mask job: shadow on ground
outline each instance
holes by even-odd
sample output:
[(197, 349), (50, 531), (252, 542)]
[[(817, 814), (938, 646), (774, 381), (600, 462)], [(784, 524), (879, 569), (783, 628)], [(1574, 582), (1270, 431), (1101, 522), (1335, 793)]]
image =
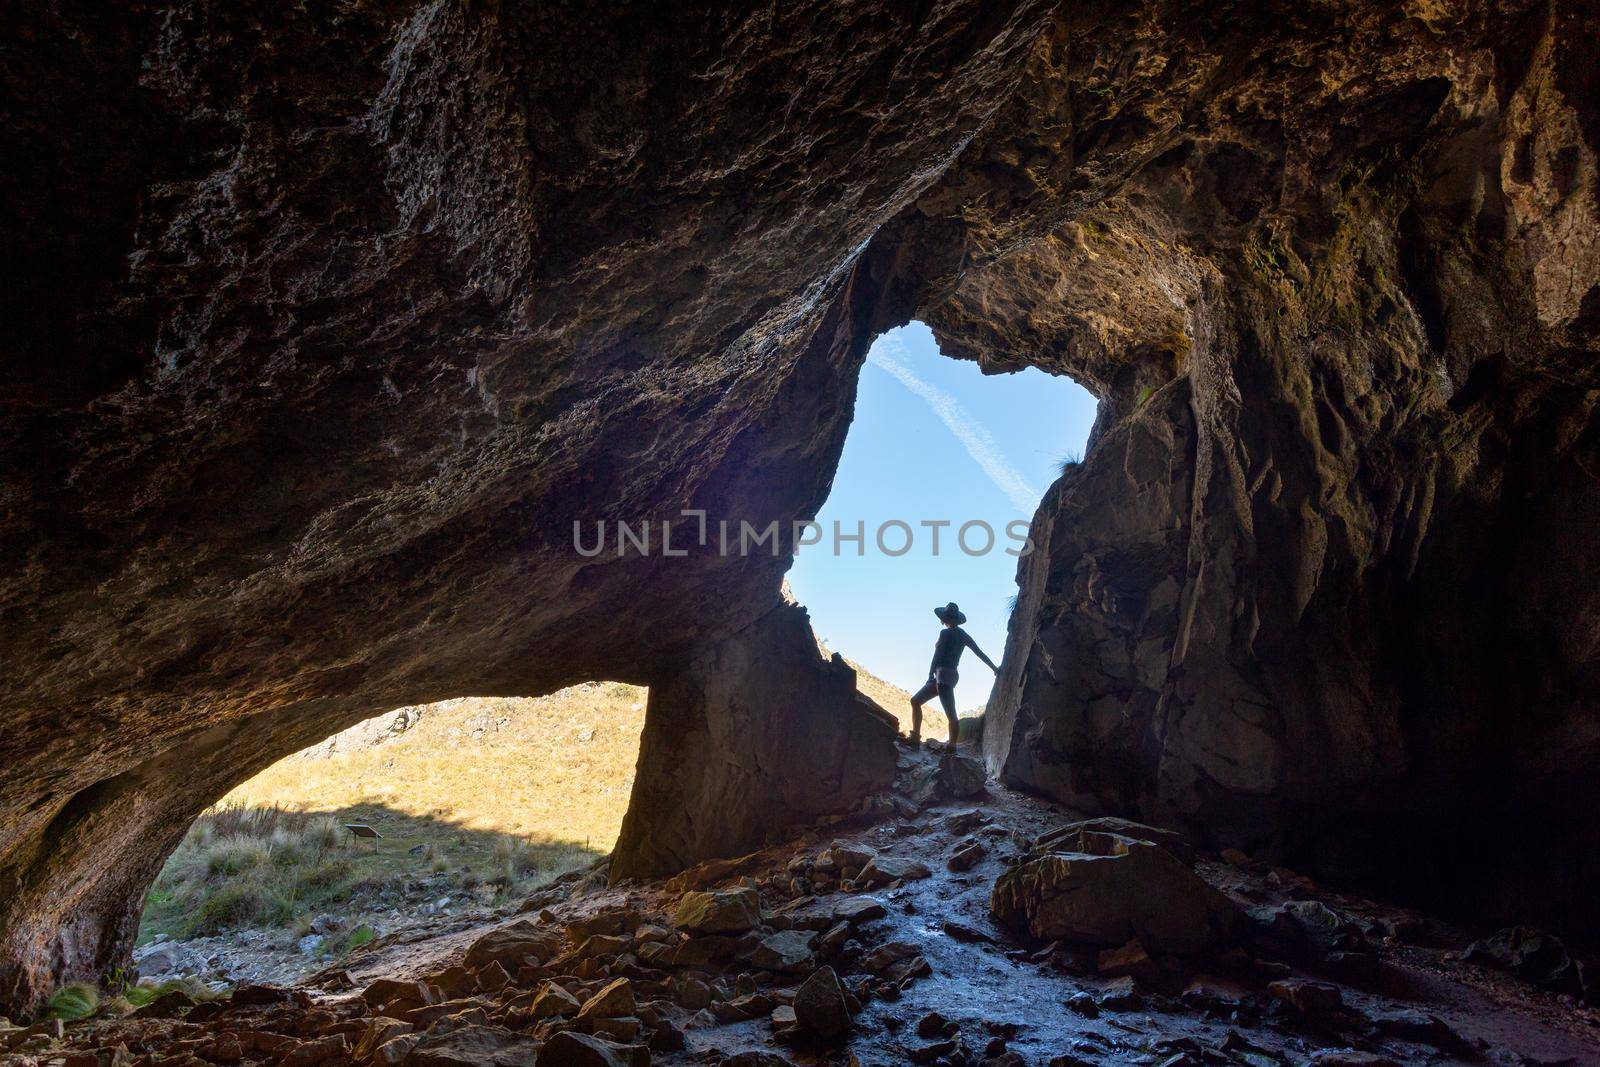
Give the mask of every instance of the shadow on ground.
[[(201, 815), (165, 865), (147, 897), (139, 935), (140, 947), (258, 931), (263, 951), (297, 952), (320, 964), (415, 922), (490, 913), (511, 906), (559, 874), (593, 863), (602, 853), (586, 844), (538, 835), (523, 835), (473, 828), (439, 813), (417, 814), (376, 803), (360, 803), (328, 810), (304, 811), (272, 806), (229, 806)], [(361, 839), (347, 828), (353, 824), (368, 827), (379, 836)]]

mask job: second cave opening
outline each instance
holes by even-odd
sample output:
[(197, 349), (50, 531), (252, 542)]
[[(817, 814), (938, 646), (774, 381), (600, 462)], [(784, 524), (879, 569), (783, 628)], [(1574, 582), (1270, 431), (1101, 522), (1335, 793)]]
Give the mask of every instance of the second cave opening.
[[(1096, 412), (1096, 398), (1070, 379), (1030, 368), (1011, 374), (985, 375), (975, 363), (944, 357), (929, 326), (915, 321), (878, 336), (861, 371), (853, 419), (828, 500), (817, 517), (819, 541), (799, 548), (789, 579), (796, 595), (807, 607), (820, 640), (872, 674), (903, 690), (915, 691), (927, 676), (929, 656), (938, 625), (931, 607), (955, 600), (969, 619), (966, 629), (997, 662), (1002, 654), (1016, 586), (1017, 557), (1042, 494), (1069, 464), (1081, 459)], [(986, 669), (972, 661), (957, 694), (963, 714), (981, 706), (990, 692)]]

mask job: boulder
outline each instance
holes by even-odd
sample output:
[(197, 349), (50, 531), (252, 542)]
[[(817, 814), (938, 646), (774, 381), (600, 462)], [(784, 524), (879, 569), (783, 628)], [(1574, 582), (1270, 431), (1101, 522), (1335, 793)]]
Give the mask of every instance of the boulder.
[(761, 1050), (747, 1050), (738, 1053), (721, 1061), (722, 1067), (792, 1067), (790, 1061), (779, 1055)]
[(595, 1019), (620, 1017), (632, 1015), (635, 1010), (635, 998), (632, 983), (628, 978), (617, 978), (593, 994), (581, 1007), (575, 1019), (580, 1023)]
[(477, 940), (469, 949), (462, 962), (467, 969), (475, 970), (497, 961), (510, 973), (514, 973), (526, 961), (545, 962), (560, 951), (563, 939), (561, 934), (527, 920), (521, 920), (496, 929)]
[(760, 897), (756, 890), (747, 887), (716, 891), (690, 891), (681, 896), (672, 922), (680, 929), (696, 934), (739, 934), (754, 928), (761, 922)]
[(923, 1046), (906, 1048), (907, 1057), (910, 1062), (918, 1065), (931, 1064), (955, 1053), (958, 1047), (958, 1041), (954, 1039), (947, 1039)]
[(969, 871), (982, 860), (986, 852), (982, 843), (972, 839), (959, 842), (947, 861), (947, 866), (951, 871), (959, 873)]
[(662, 1019), (653, 1024), (647, 1045), (654, 1052), (671, 1052), (680, 1051), (685, 1047), (686, 1041), (682, 1030), (670, 1020)]
[(1462, 955), (1464, 960), (1504, 970), (1544, 989), (1582, 996), (1591, 985), (1584, 962), (1572, 954), (1561, 939), (1530, 927), (1517, 926), (1501, 929), (1490, 937), (1471, 943)]
[(895, 783), (895, 788), (908, 802), (913, 812), (934, 802), (940, 794), (939, 769), (937, 764), (929, 763), (918, 763), (899, 776)]
[(1034, 841), (1033, 849), (1040, 852), (1057, 851), (1085, 851), (1079, 843), (1085, 833), (1106, 833), (1147, 841), (1164, 847), (1185, 864), (1193, 865), (1196, 857), (1193, 849), (1181, 833), (1113, 816), (1105, 816), (1071, 823), (1044, 834)]
[(921, 953), (917, 946), (908, 942), (889, 942), (875, 949), (861, 960), (861, 968), (870, 973), (881, 973), (897, 963), (915, 958)]
[(643, 1029), (642, 1019), (632, 1016), (619, 1016), (617, 1017), (598, 1017), (587, 1020), (588, 1029), (592, 1034), (625, 1044), (636, 1043)]
[(1041, 940), (1114, 947), (1136, 938), (1150, 951), (1190, 954), (1221, 946), (1231, 937), (1240, 918), (1239, 909), (1164, 848), (1145, 841), (1108, 834), (1085, 834), (1081, 842), (1095, 851), (1038, 855), (1006, 871), (996, 882), (991, 897), (991, 912), (1002, 925)]
[(610, 908), (570, 920), (565, 925), (566, 935), (575, 944), (581, 944), (590, 937), (597, 935), (619, 935), (631, 932), (639, 926), (640, 918), (638, 912), (623, 908)]
[(1138, 1010), (1144, 1006), (1144, 1001), (1137, 989), (1135, 979), (1130, 976), (1124, 976), (1108, 982), (1099, 992), (1095, 1000), (1096, 1010), (1102, 1009), (1115, 1012)]
[[(235, 988), (229, 999), (233, 1007), (254, 1007), (288, 1003), (307, 996), (303, 993), (268, 984), (245, 984)], [(309, 1003), (308, 999), (302, 1003)]]
[(442, 1019), (481, 1007), (482, 1002), (475, 998), (458, 998), (438, 1003), (412, 1008), (401, 1013), (399, 1017), (407, 1022), (420, 1027), (427, 1027)]
[(631, 945), (631, 938), (627, 936), (597, 934), (587, 938), (573, 951), (572, 959), (581, 960), (590, 958), (615, 956), (627, 951)]
[[(303, 1041), (280, 1056), (278, 1060), (279, 1067), (314, 1067), (332, 1061), (341, 1061), (347, 1058), (349, 1050), (349, 1041), (347, 1036), (341, 1033)], [(432, 1064), (423, 1064), (418, 1067), (436, 1067)]]
[(768, 1014), (774, 1009), (776, 1002), (769, 994), (758, 992), (739, 996), (714, 1006), (713, 1012), (721, 1021), (730, 1022), (755, 1018)]
[(425, 981), (430, 985), (442, 990), (446, 997), (456, 999), (477, 991), (478, 983), (474, 973), (464, 965), (456, 965), (447, 968), (443, 971), (425, 976)]
[(1121, 947), (1099, 951), (1096, 958), (1096, 970), (1102, 977), (1113, 978), (1128, 976), (1147, 986), (1157, 987), (1176, 977), (1172, 972), (1150, 954), (1143, 944), (1134, 939)]
[(677, 1002), (682, 1006), (692, 1011), (707, 1008), (712, 1001), (712, 991), (706, 983), (696, 978), (683, 978), (674, 985), (674, 995)]
[(783, 1040), (793, 1035), (799, 1028), (797, 1017), (795, 1010), (791, 1005), (780, 1004), (772, 1010), (769, 1016), (769, 1022), (772, 1028), (775, 1039)]
[(725, 960), (746, 949), (753, 951), (756, 943), (754, 934), (748, 934), (742, 938), (735, 938), (723, 935), (708, 935), (692, 938), (682, 942), (672, 949), (671, 964), (677, 967), (703, 967), (714, 962)]
[(976, 808), (956, 812), (948, 816), (945, 820), (945, 826), (956, 833), (965, 833), (975, 829), (989, 822), (989, 817)]
[(752, 964), (761, 969), (780, 972), (791, 973), (809, 970), (815, 963), (812, 948), (816, 936), (809, 931), (794, 929), (778, 932), (762, 940), (751, 957)]
[(144, 976), (159, 976), (169, 974), (178, 969), (181, 958), (181, 950), (176, 944), (164, 943), (136, 953), (134, 959), (140, 974)]
[(942, 795), (952, 798), (963, 799), (978, 796), (984, 793), (987, 783), (987, 772), (981, 759), (955, 749), (946, 752), (939, 761), (937, 775), (938, 788)]
[(470, 1025), (439, 1033), (425, 1034), (414, 1046), (405, 1060), (406, 1067), (531, 1067), (539, 1061), (540, 1045), (536, 1040), (497, 1026)]
[(665, 927), (653, 924), (645, 924), (639, 926), (631, 935), (632, 942), (636, 947), (648, 944), (668, 942), (672, 937), (672, 931)]
[(475, 977), (478, 989), (484, 992), (494, 992), (500, 990), (510, 983), (511, 978), (504, 966), (497, 961), (493, 961), (476, 971)]
[(1387, 1013), (1371, 1016), (1371, 1023), (1378, 1032), (1388, 1036), (1411, 1042), (1430, 1045), (1453, 1057), (1475, 1063), (1482, 1059), (1482, 1050), (1437, 1016), (1429, 1013), (1414, 1010)]
[(858, 843), (849, 843), (836, 840), (830, 846), (827, 853), (839, 869), (845, 870), (863, 867), (877, 855), (876, 850)]
[(862, 869), (858, 881), (870, 885), (882, 885), (897, 881), (917, 880), (929, 877), (932, 872), (928, 866), (915, 859), (878, 854)]
[(1338, 987), (1330, 984), (1308, 980), (1290, 978), (1268, 983), (1267, 991), (1271, 996), (1288, 1004), (1303, 1014), (1312, 1017), (1321, 1016), (1337, 1011), (1343, 1007), (1342, 993)]
[(379, 1048), (398, 1036), (411, 1033), (411, 1026), (399, 1020), (385, 1017), (378, 1017), (371, 1022), (357, 1043), (354, 1052), (355, 1058), (359, 1060), (371, 1059)]
[(153, 1000), (131, 1013), (134, 1018), (171, 1018), (196, 1005), (194, 999), (182, 989), (173, 989), (158, 996)]
[(552, 1036), (539, 1052), (536, 1062), (537, 1067), (650, 1067), (650, 1053), (644, 1046), (619, 1044), (600, 1038), (572, 1031), (565, 1031)]
[(534, 998), (528, 1008), (528, 1014), (535, 1019), (541, 1019), (553, 1016), (565, 1016), (577, 1012), (583, 1005), (564, 987), (551, 981), (544, 985)]
[(396, 1067), (404, 1062), (414, 1048), (421, 1042), (423, 1035), (414, 1033), (407, 1033), (395, 1036), (374, 1049), (371, 1054), (371, 1061), (384, 1067)]
[(883, 918), (888, 914), (882, 902), (867, 896), (856, 896), (841, 899), (831, 904), (831, 915), (834, 920), (846, 922), (853, 926), (861, 923)]
[(824, 1039), (836, 1038), (848, 1032), (851, 1025), (851, 1015), (844, 989), (832, 967), (825, 966), (816, 970), (796, 991), (792, 1007), (797, 1024)]

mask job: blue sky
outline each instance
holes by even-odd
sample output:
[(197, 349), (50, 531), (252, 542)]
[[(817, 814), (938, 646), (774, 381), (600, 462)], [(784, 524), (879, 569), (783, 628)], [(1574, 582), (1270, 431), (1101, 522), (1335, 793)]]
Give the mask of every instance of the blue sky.
[[(927, 326), (916, 322), (878, 338), (862, 371), (854, 418), (830, 496), (818, 519), (824, 531), (823, 543), (801, 548), (788, 578), (797, 598), (809, 608), (815, 630), (832, 648), (899, 686), (915, 690), (924, 680), (939, 625), (931, 608), (954, 599), (968, 616), (967, 631), (997, 663), (1003, 651), (1010, 598), (1014, 595), (1017, 558), (1004, 552), (1007, 522), (1028, 519), (1067, 454), (1081, 454), (1096, 411), (1093, 397), (1074, 382), (1032, 369), (1009, 375), (984, 376), (974, 363), (942, 357)], [(963, 658), (958, 703), (965, 712), (987, 701), (992, 675), (970, 652)], [(956, 547), (956, 528), (970, 520), (984, 520), (997, 532), (994, 550), (971, 557)], [(888, 557), (874, 543), (878, 526), (895, 518), (910, 525), (913, 535), (911, 551)], [(836, 519), (847, 534), (864, 521), (867, 540), (864, 557), (848, 542), (834, 555), (832, 531)], [(931, 533), (920, 521), (950, 520), (940, 534), (939, 555), (932, 554)], [(905, 540), (904, 530), (885, 530), (887, 548), (898, 551)], [(980, 549), (984, 536), (976, 526), (969, 533), (969, 547)]]

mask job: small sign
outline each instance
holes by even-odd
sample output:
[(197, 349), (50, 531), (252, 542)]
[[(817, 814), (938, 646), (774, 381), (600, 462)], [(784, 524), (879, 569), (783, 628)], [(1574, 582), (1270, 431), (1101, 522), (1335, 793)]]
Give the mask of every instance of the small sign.
[(369, 839), (373, 841), (374, 852), (377, 848), (377, 841), (383, 836), (376, 829), (366, 824), (343, 824), (345, 829), (358, 839)]

